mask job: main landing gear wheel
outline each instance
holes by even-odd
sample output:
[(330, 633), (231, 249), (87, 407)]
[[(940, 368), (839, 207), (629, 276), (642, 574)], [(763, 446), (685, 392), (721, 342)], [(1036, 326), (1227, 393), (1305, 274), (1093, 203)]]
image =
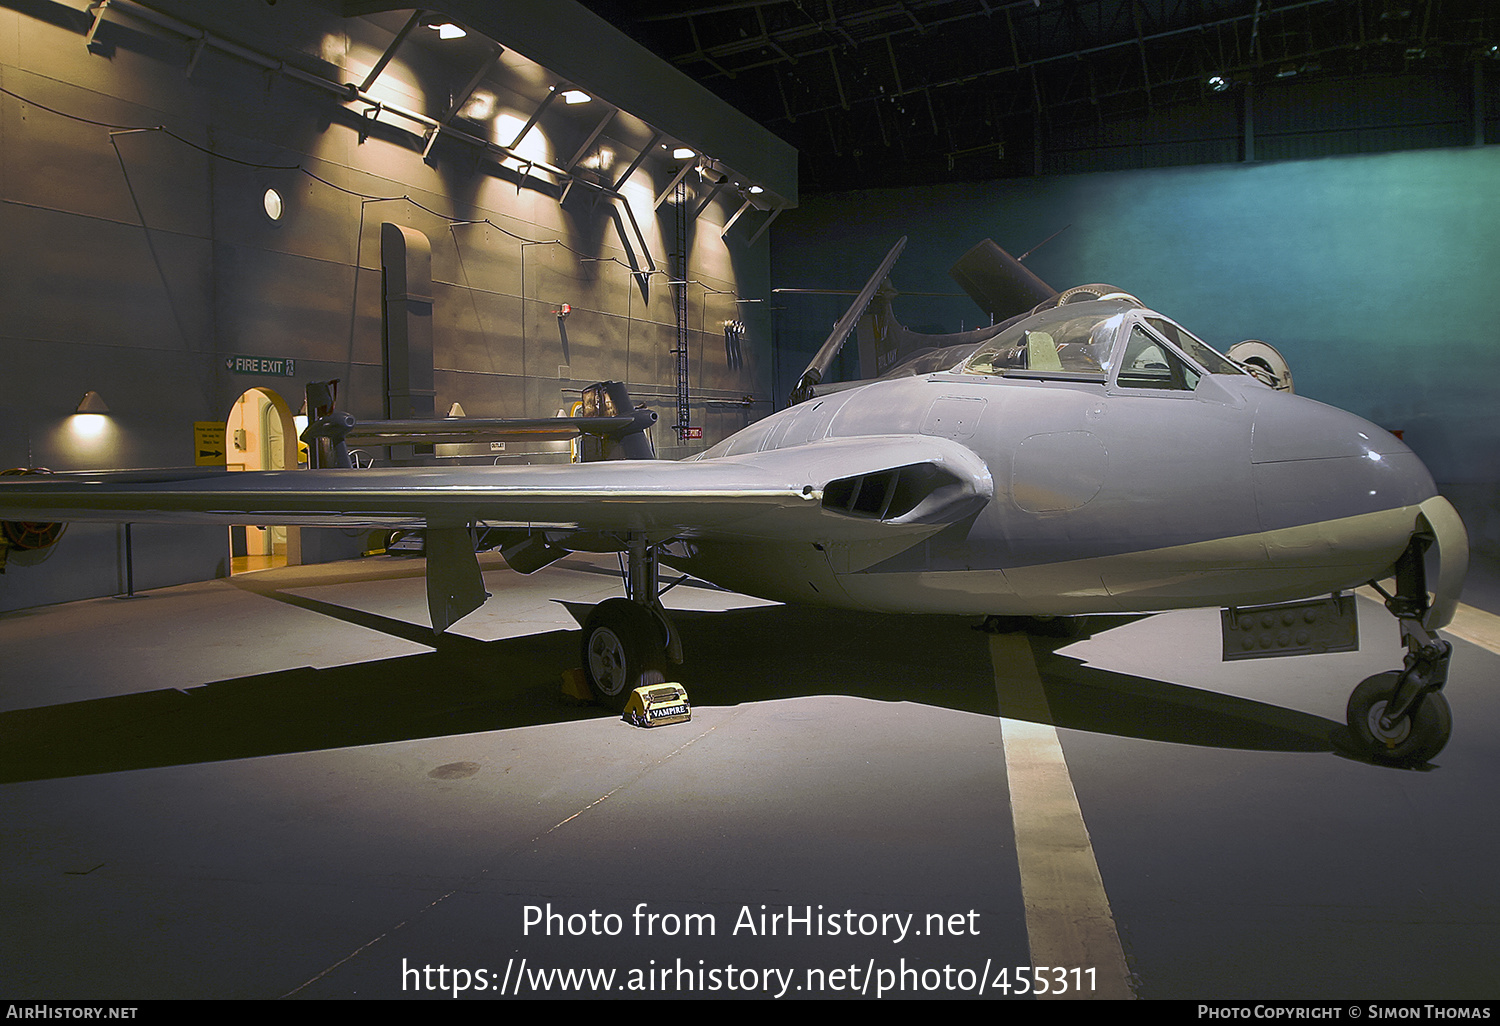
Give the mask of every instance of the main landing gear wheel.
[(1399, 765), (1419, 765), (1429, 761), (1443, 749), (1451, 734), (1452, 717), (1448, 701), (1439, 691), (1429, 691), (1408, 714), (1388, 724), (1382, 720), (1385, 710), (1393, 699), (1402, 671), (1388, 671), (1365, 679), (1352, 693), (1347, 708), (1347, 725), (1362, 748), (1376, 761)]
[(622, 598), (611, 598), (596, 606), (585, 623), (582, 645), (582, 659), (590, 689), (600, 703), (617, 711), (622, 710), (632, 691), (639, 686), (663, 682), (667, 658), (661, 630), (651, 612), (638, 603)]

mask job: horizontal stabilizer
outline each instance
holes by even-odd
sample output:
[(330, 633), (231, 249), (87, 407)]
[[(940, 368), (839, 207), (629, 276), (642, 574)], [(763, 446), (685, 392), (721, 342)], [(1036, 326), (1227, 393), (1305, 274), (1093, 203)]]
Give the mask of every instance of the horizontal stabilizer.
[(369, 445), (432, 444), (466, 444), (493, 441), (568, 441), (585, 435), (584, 462), (600, 459), (650, 459), (655, 456), (646, 433), (658, 419), (653, 411), (635, 408), (623, 383), (601, 382), (584, 389), (582, 416), (541, 418), (458, 418), (358, 421), (346, 411), (334, 410), (309, 425), (300, 438), (311, 445), (316, 438), (330, 439), (334, 466), (349, 468), (348, 442)]
[(430, 420), (395, 420), (359, 422), (345, 435), (347, 439), (373, 445), (407, 443), (445, 444), (496, 441), (564, 441), (586, 434), (614, 438), (638, 428), (634, 417), (621, 416), (592, 418), (566, 417), (522, 419), (454, 417)]

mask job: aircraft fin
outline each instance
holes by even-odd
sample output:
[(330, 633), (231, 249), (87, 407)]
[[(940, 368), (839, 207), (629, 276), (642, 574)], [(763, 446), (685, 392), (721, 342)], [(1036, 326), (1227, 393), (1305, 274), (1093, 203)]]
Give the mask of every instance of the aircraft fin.
[(487, 598), (474, 549), (474, 542), (467, 527), (434, 527), (429, 525), (425, 533), (427, 600), (433, 631), (441, 633), (454, 623), (479, 607)]
[(1045, 300), (1055, 297), (1058, 293), (993, 241), (986, 239), (969, 250), (950, 269), (950, 274), (963, 289), (996, 323), (1029, 311)]
[(626, 429), (603, 436), (585, 434), (580, 441), (580, 462), (595, 462), (603, 460), (655, 460), (655, 451), (647, 431), (658, 419), (656, 413), (635, 406), (625, 383), (614, 381), (594, 383), (583, 390), (581, 418), (632, 418), (632, 425)]
[[(991, 240), (985, 240), (962, 256), (949, 271), (965, 292), (990, 316), (992, 325), (1029, 312), (1039, 304), (1057, 296), (1056, 291)], [(920, 334), (909, 330), (895, 317), (892, 302), (898, 292), (882, 277), (858, 319), (859, 373), (862, 379), (878, 378), (918, 353), (960, 343), (960, 338)]]

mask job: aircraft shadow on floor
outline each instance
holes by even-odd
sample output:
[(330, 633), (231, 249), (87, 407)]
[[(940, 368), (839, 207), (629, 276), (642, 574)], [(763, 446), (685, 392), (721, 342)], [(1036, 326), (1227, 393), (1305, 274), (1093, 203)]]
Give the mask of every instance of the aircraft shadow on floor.
[[(256, 593), (342, 621), (434, 647), (432, 651), (326, 668), (301, 667), (199, 685), (0, 713), (0, 782), (43, 779), (402, 741), (611, 716), (600, 708), (570, 704), (560, 695), (561, 670), (580, 664), (579, 631), (562, 630), (485, 642), (263, 586)], [(909, 701), (992, 717), (999, 705), (987, 637), (969, 619), (862, 613), (776, 605), (720, 611), (673, 611), (689, 659), (680, 676), (699, 705), (725, 705), (834, 694), (892, 702)], [(1269, 704), (1101, 669), (1055, 651), (1075, 639), (1031, 636), (1054, 724), (1068, 729), (1199, 746), (1286, 752), (1340, 752), (1343, 724)], [(1124, 622), (1124, 618), (1091, 618), (1098, 632)]]

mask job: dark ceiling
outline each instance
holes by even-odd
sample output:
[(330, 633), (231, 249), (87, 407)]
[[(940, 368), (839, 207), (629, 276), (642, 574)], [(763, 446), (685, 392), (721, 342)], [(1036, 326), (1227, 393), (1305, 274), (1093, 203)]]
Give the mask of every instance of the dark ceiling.
[(1024, 176), (1055, 169), (1043, 156), (1050, 148), (1126, 123), (1136, 135), (1243, 135), (1249, 97), (1280, 95), (1288, 106), (1319, 105), (1320, 93), (1308, 83), (1338, 83), (1339, 110), (1359, 103), (1364, 81), (1383, 98), (1427, 95), (1435, 78), (1457, 106), (1480, 107), (1477, 130), (1482, 138), (1487, 94), (1500, 76), (1494, 45), (1500, 41), (1500, 3), (1488, 0), (848, 0), (580, 0), (586, 6), (798, 148), (803, 192)]

